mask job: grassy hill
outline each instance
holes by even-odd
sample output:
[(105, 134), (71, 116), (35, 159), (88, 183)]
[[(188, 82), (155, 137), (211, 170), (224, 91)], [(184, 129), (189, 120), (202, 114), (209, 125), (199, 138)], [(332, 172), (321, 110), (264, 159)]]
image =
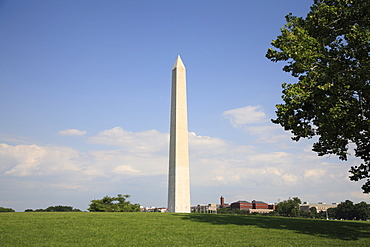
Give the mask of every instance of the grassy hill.
[(79, 213), (75, 212), (67, 213), (33, 213), (0, 213), (0, 246), (134, 246), (370, 246), (370, 222), (316, 220), (248, 215), (249, 216), (229, 215), (188, 214), (150, 213)]

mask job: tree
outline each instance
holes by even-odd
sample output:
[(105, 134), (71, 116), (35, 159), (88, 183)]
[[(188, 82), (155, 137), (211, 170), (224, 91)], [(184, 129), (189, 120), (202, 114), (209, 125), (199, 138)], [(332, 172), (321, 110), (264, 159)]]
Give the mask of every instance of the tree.
[(346, 201), (339, 204), (336, 211), (336, 217), (339, 219), (344, 219), (351, 220), (355, 218), (355, 213), (354, 211), (355, 207), (352, 201), (348, 200), (346, 200)]
[(354, 214), (356, 219), (361, 220), (365, 220), (370, 219), (370, 205), (363, 201), (359, 203), (354, 205)]
[(283, 83), (282, 99), (285, 103), (277, 105), (277, 118), (272, 120), (273, 123), (279, 124), (286, 130), (290, 130), (293, 135), (292, 139), (298, 141), (302, 138), (311, 138), (317, 135), (318, 139), (313, 145), (313, 150), (320, 156), (328, 154), (334, 154), (342, 160), (347, 160), (350, 143), (354, 148), (354, 155), (362, 160), (361, 164), (350, 168), (350, 179), (356, 181), (367, 179), (366, 183), (362, 186), (364, 193), (370, 193), (370, 58), (370, 0), (315, 0), (306, 18), (298, 17), (289, 14), (285, 17), (287, 22), (281, 30), (281, 34), (270, 44), (278, 50), (270, 48), (265, 56), (273, 62), (282, 61), (288, 62), (282, 69), (298, 79), (298, 82), (291, 84)]
[(59, 205), (57, 206), (51, 206), (45, 209), (47, 210), (44, 211), (51, 212), (80, 212), (81, 210), (73, 208), (72, 206), (67, 206)]
[(318, 213), (316, 207), (311, 207), (309, 210), (309, 214), (310, 218), (317, 218), (319, 214)]
[(232, 215), (233, 214), (242, 215), (247, 215), (248, 213), (248, 211), (246, 210), (242, 210), (238, 208), (231, 210)]
[(102, 199), (92, 200), (89, 206), (88, 210), (91, 212), (136, 212), (140, 211), (140, 205), (138, 204), (132, 204), (128, 201), (126, 199), (130, 197), (130, 195), (126, 195), (118, 194), (117, 197), (112, 197), (106, 196)]
[(14, 212), (16, 211), (11, 208), (8, 208), (0, 207), (0, 212)]
[(299, 205), (301, 202), (301, 201), (298, 197), (294, 197), (294, 198), (286, 200), (283, 201), (278, 203), (275, 208), (275, 211), (280, 215), (289, 217), (293, 217), (300, 216), (300, 210)]
[(331, 218), (337, 218), (337, 208), (329, 208), (327, 209), (328, 217)]
[(229, 208), (223, 207), (222, 208), (218, 208), (217, 210), (217, 214), (234, 214), (235, 212)]
[(355, 219), (356, 220), (366, 220), (370, 218), (370, 205), (365, 202), (361, 202), (357, 204), (355, 204), (351, 201), (349, 200), (345, 200), (347, 201), (341, 203), (336, 207), (338, 208), (332, 208), (328, 209), (328, 214), (330, 218), (344, 219), (351, 220)]
[(73, 209), (73, 207), (69, 206), (64, 206), (61, 205), (57, 206), (51, 206), (47, 208), (46, 209), (47, 212), (71, 212)]
[(26, 209), (25, 212), (81, 212), (81, 210), (79, 209), (74, 208), (71, 206), (67, 206), (59, 205), (57, 206), (49, 206), (48, 208), (44, 209), (35, 209), (37, 210), (30, 209)]

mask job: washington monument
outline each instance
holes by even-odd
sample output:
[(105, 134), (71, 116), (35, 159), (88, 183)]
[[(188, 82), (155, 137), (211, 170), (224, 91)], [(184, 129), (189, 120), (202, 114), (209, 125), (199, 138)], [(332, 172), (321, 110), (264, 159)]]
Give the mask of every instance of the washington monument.
[(189, 173), (188, 137), (187, 109), (186, 88), (186, 69), (179, 55), (172, 70), (172, 81), (171, 104), (170, 136), (169, 165), (168, 201), (168, 212), (183, 213), (190, 213), (190, 196)]

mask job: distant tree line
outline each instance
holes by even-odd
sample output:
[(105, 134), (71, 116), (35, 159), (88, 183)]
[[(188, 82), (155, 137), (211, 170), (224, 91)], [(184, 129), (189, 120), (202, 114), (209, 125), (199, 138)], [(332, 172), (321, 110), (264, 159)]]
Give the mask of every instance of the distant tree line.
[[(300, 209), (301, 200), (297, 197), (282, 201), (275, 205), (275, 210), (269, 213), (264, 214), (262, 215), (271, 216), (298, 217), (305, 218), (324, 219), (328, 218), (342, 220), (340, 219), (349, 220), (366, 220), (370, 219), (370, 205), (365, 202), (361, 202), (355, 205), (352, 201), (348, 200), (339, 204), (336, 208), (329, 208), (326, 212), (324, 211), (317, 212), (317, 210), (315, 207), (311, 207), (308, 211), (304, 211)], [(249, 213), (245, 210), (236, 209), (232, 210), (229, 208), (219, 208), (217, 211), (218, 214), (234, 214), (245, 215)], [(257, 212), (252, 214), (258, 214)]]
[(217, 211), (218, 214), (233, 214), (244, 215), (248, 214), (248, 211), (244, 210), (237, 209), (225, 208), (218, 208)]
[[(97, 199), (91, 200), (91, 203), (89, 205), (88, 211), (93, 212), (140, 212), (140, 204), (134, 204), (130, 203), (127, 199), (131, 196), (126, 194), (126, 195), (119, 194), (115, 197), (106, 196), (101, 199)], [(26, 209), (25, 212), (80, 212), (82, 211), (71, 206), (67, 206), (59, 205), (57, 206), (50, 206), (45, 209), (35, 209), (37, 210), (30, 209)], [(0, 212), (16, 212), (13, 209), (9, 208), (0, 207)]]
[(15, 212), (12, 208), (8, 208), (0, 207), (0, 212)]
[(275, 210), (270, 214), (275, 215), (293, 217), (317, 218), (321, 219), (328, 218), (334, 219), (357, 220), (365, 220), (370, 219), (370, 205), (365, 202), (361, 202), (355, 205), (352, 201), (348, 200), (339, 204), (336, 208), (329, 208), (326, 212), (324, 211), (317, 212), (315, 207), (310, 208), (309, 212), (300, 210), (299, 205), (302, 201), (296, 197), (295, 198), (284, 201), (277, 204)]
[(56, 206), (51, 206), (45, 209), (35, 209), (37, 210), (30, 209), (26, 209), (25, 212), (81, 212), (81, 210), (79, 209), (74, 208), (71, 206), (67, 206), (60, 205)]
[(357, 204), (355, 204), (351, 201), (350, 200), (346, 200), (346, 201), (339, 204), (337, 208), (332, 208), (328, 209), (328, 213), (329, 217), (338, 219), (355, 220), (366, 220), (370, 219), (370, 205), (365, 202), (364, 201)]

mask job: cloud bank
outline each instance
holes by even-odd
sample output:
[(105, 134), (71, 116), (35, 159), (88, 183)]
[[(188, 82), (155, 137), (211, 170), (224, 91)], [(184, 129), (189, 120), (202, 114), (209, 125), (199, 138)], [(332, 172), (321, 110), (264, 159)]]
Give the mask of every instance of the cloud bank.
[[(246, 135), (255, 135), (260, 141), (264, 141), (262, 146), (257, 146), (252, 143), (245, 145), (214, 137), (198, 135), (193, 132), (189, 132), (189, 142), (192, 196), (192, 204), (216, 202), (221, 194), (230, 202), (241, 199), (250, 200), (254, 199), (272, 202), (292, 196), (297, 196), (306, 201), (317, 201), (338, 202), (349, 197), (353, 200), (364, 200), (364, 195), (355, 192), (360, 190), (360, 184), (348, 181), (348, 170), (351, 161), (346, 163), (324, 157), (318, 157), (311, 151), (309, 146), (291, 148), (293, 144), (288, 135), (275, 137), (276, 127), (267, 121), (266, 115), (259, 106), (249, 106), (227, 111), (223, 114), (229, 119), (232, 127), (250, 124), (260, 125), (248, 127)], [(32, 195), (40, 192), (36, 189), (32, 189), (37, 183), (48, 195), (55, 194), (60, 198), (60, 194), (70, 195), (76, 192), (75, 202), (80, 203), (81, 193), (91, 196), (103, 196), (112, 192), (135, 194), (137, 202), (147, 205), (166, 206), (169, 134), (153, 130), (134, 132), (126, 130), (121, 127), (114, 127), (100, 132), (80, 141), (99, 148), (82, 151), (75, 148), (63, 146), (29, 145), (24, 144), (14, 145), (0, 143), (0, 177), (3, 184), (1, 193), (11, 186), (13, 190), (25, 188)], [(60, 131), (60, 135), (84, 135), (86, 132), (73, 129)]]

